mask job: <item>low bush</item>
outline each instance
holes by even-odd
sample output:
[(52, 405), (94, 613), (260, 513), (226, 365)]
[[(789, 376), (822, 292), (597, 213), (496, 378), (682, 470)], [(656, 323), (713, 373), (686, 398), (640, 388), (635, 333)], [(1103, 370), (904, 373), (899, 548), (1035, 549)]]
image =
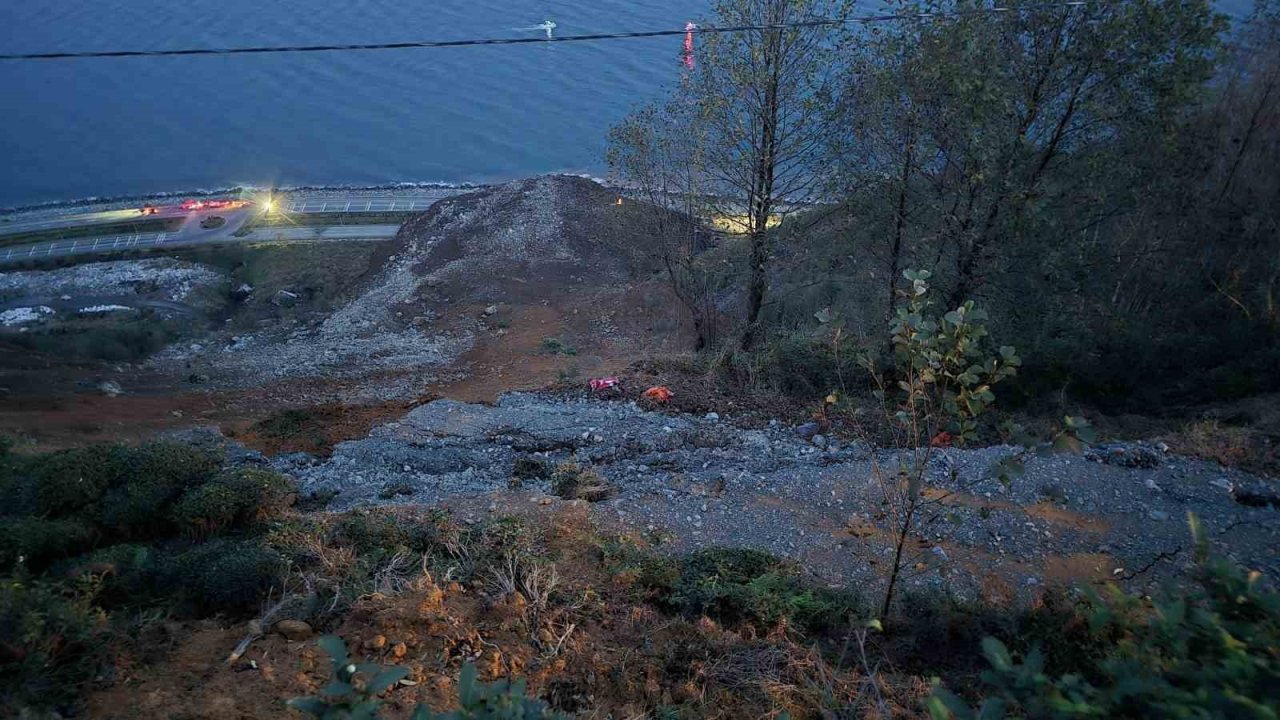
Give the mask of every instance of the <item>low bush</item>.
[(91, 575), (97, 578), (95, 605), (107, 610), (128, 606), (138, 608), (165, 604), (179, 588), (166, 585), (158, 572), (162, 551), (149, 545), (124, 543), (108, 546), (53, 565), (45, 575), (53, 580), (73, 583)]
[(34, 506), (29, 511), (43, 516), (64, 517), (75, 514), (97, 516), (99, 503), (108, 490), (120, 484), (130, 470), (130, 450), (123, 445), (94, 445), (26, 458), (17, 471), (33, 491)]
[(286, 477), (274, 472), (251, 468), (238, 468), (220, 474), (210, 481), (187, 489), (176, 502), (169, 514), (170, 518), (180, 530), (197, 537), (205, 537), (233, 528), (242, 528), (252, 523), (277, 517), (289, 504), (294, 495), (293, 487)]
[(155, 537), (170, 534), (173, 530), (168, 511), (173, 502), (186, 490), (205, 482), (219, 467), (221, 459), (212, 454), (178, 443), (153, 443), (128, 451), (128, 466), (125, 479), (116, 487), (109, 490), (102, 499), (101, 522), (108, 531), (119, 537)]
[(581, 499), (590, 502), (596, 502), (607, 499), (616, 493), (616, 489), (591, 465), (584, 466), (571, 462), (564, 462), (555, 466), (550, 476), (553, 492), (564, 499)]
[(0, 525), (0, 570), (12, 571), (19, 567), (28, 572), (40, 572), (53, 562), (80, 554), (90, 547), (95, 539), (96, 534), (90, 526), (77, 519), (47, 520), (34, 517), (6, 518)]
[(83, 596), (58, 590), (48, 585), (0, 579), (0, 714), (28, 706), (50, 707), (65, 709), (73, 704), (94, 676), (103, 657), (100, 641), (106, 626), (105, 615), (91, 606)]
[(858, 599), (851, 595), (816, 587), (801, 578), (798, 567), (763, 551), (735, 548), (712, 548), (696, 552), (675, 563), (655, 557), (643, 562), (637, 575), (637, 583), (648, 590), (654, 603), (661, 607), (690, 616), (704, 615), (729, 624), (746, 623), (769, 626), (785, 621), (813, 630), (846, 627), (850, 620), (865, 613)]
[(429, 533), (420, 523), (388, 512), (378, 511), (356, 511), (343, 518), (334, 529), (335, 539), (341, 543), (349, 545), (362, 554), (380, 551), (426, 550), (430, 542)]
[(242, 541), (215, 539), (162, 558), (157, 569), (157, 579), (173, 592), (181, 602), (196, 611), (241, 613), (258, 610), (261, 598), (268, 591), (282, 583), (289, 565), (280, 553), (253, 540)]
[[(380, 696), (408, 675), (408, 669), (396, 666), (384, 667), (371, 663), (353, 663), (344, 642), (336, 636), (324, 636), (317, 642), (329, 656), (332, 667), (332, 679), (320, 696), (295, 698), (289, 701), (289, 706), (310, 716), (324, 720), (344, 720), (350, 718), (378, 719), (382, 700)], [(411, 720), (555, 720), (564, 717), (551, 711), (543, 701), (525, 696), (524, 681), (499, 680), (492, 683), (480, 683), (475, 665), (468, 663), (462, 667), (458, 683), (458, 710), (447, 713), (434, 713), (424, 705), (419, 705), (411, 716)]]
[(530, 456), (521, 456), (516, 458), (513, 465), (512, 476), (521, 480), (544, 480), (550, 478), (552, 469), (546, 460)]

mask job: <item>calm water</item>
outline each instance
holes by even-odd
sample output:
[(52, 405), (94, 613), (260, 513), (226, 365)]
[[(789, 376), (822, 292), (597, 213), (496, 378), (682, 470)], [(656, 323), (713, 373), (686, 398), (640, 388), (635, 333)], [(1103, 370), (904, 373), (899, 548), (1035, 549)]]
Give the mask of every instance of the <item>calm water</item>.
[[(234, 185), (375, 184), (404, 181), (483, 182), (552, 171), (602, 173), (605, 133), (636, 103), (659, 96), (678, 79), (681, 37), (595, 43), (256, 56), (148, 58), (0, 63), (0, 208), (63, 199), (230, 186)], [(0, 0), (0, 48), (8, 52), (376, 42), (532, 35), (518, 30), (552, 19), (562, 34), (679, 27), (705, 13), (711, 0), (87, 0)], [(1225, 0), (1220, 5), (1240, 13), (1251, 0)]]
[[(79, 197), (252, 184), (373, 184), (402, 181), (482, 182), (551, 171), (602, 173), (605, 133), (637, 102), (658, 96), (678, 78), (681, 37), (598, 43), (230, 57), (152, 58), (0, 63), (0, 207)], [(552, 18), (561, 34), (679, 27), (707, 11), (707, 0), (182, 0), (1, 0), (0, 48), (8, 52), (368, 42), (536, 35), (518, 30)]]

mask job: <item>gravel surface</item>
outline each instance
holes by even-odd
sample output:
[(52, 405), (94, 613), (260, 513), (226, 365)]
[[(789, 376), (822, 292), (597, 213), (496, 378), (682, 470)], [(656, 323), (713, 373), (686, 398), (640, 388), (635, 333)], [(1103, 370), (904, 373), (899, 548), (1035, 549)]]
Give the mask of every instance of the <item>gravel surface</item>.
[(163, 298), (173, 302), (182, 302), (198, 287), (217, 284), (224, 279), (222, 275), (206, 266), (167, 258), (93, 263), (46, 271), (21, 271), (0, 273), (0, 297), (19, 295), (144, 295)]
[[(308, 492), (337, 491), (332, 509), (387, 504), (446, 503), (475, 518), (488, 512), (539, 512), (567, 501), (552, 496), (549, 480), (525, 480), (519, 488), (510, 487), (514, 462), (523, 457), (590, 464), (618, 489), (614, 497), (590, 506), (604, 524), (664, 534), (675, 551), (719, 544), (756, 547), (797, 559), (832, 584), (874, 583), (890, 552), (869, 448), (830, 440), (821, 448), (788, 426), (745, 431), (724, 420), (649, 412), (629, 403), (508, 393), (494, 407), (439, 400), (416, 408), (401, 420), (375, 429), (368, 438), (339, 445), (327, 460), (292, 454), (274, 459), (274, 466), (297, 477)], [(929, 468), (930, 493), (965, 488), (933, 512), (911, 544), (912, 584), (945, 584), (957, 593), (1024, 596), (1042, 586), (1067, 580), (1112, 579), (1148, 586), (1181, 570), (1190, 554), (1185, 518), (1189, 510), (1199, 514), (1221, 548), (1244, 564), (1274, 576), (1277, 571), (1277, 509), (1238, 504), (1229, 489), (1261, 480), (1202, 461), (1162, 454), (1155, 467), (1129, 467), (1067, 455), (1037, 456), (1008, 489), (988, 475), (992, 462), (1017, 450), (1013, 447), (938, 450)], [(893, 463), (891, 453), (879, 452), (881, 463)]]

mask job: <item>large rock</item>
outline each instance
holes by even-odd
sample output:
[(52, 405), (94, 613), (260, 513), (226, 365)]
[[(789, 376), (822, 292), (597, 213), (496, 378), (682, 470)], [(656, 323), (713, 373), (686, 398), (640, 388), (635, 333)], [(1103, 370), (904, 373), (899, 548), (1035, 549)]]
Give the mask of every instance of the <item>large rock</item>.
[(281, 620), (275, 624), (273, 628), (276, 633), (291, 641), (303, 641), (309, 639), (313, 634), (313, 629), (308, 623), (298, 620)]

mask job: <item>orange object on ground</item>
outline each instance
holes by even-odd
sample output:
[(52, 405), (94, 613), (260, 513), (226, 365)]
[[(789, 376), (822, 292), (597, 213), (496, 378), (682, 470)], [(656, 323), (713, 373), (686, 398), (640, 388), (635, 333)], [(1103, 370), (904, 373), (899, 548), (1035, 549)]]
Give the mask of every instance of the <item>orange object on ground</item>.
[(948, 447), (952, 445), (952, 438), (951, 434), (945, 431), (941, 431), (931, 439), (930, 444), (933, 447)]
[(670, 400), (673, 394), (669, 388), (665, 386), (656, 386), (650, 388), (643, 393), (641, 397), (660, 403), (664, 403)]

